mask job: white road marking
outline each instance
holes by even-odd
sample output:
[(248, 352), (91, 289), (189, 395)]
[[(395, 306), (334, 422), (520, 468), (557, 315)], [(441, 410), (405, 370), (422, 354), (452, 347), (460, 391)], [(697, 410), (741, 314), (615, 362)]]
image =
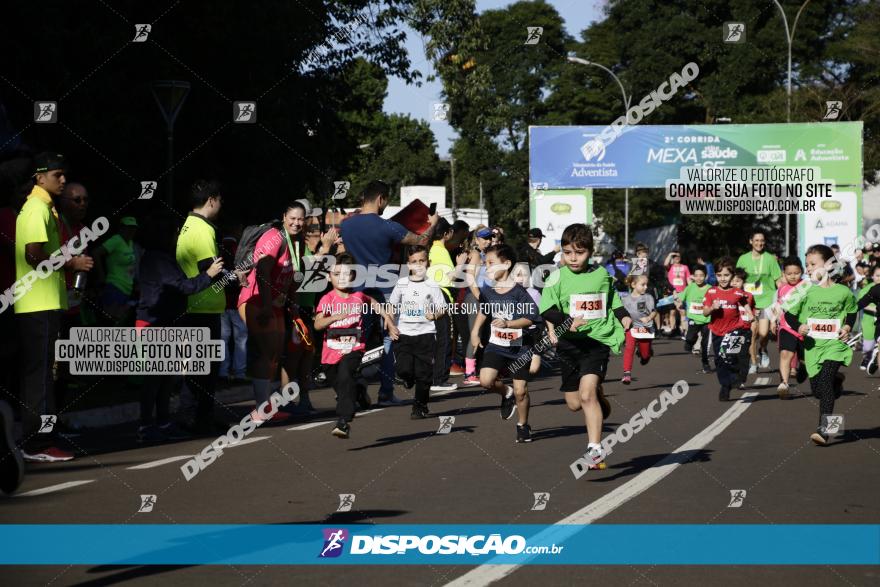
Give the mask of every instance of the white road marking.
[(271, 438), (270, 436), (264, 436), (262, 437), (256, 437), (246, 438), (236, 443), (227, 445), (224, 449), (238, 447)]
[(770, 380), (770, 376), (758, 376), (755, 381), (755, 385), (761, 385), (761, 386), (769, 384)]
[(157, 460), (133, 466), (126, 468), (129, 470), (140, 470), (149, 469), (175, 462), (191, 459), (194, 455), (180, 455)]
[[(715, 421), (665, 458), (629, 481), (529, 539), (530, 543), (537, 545), (560, 543), (579, 531), (578, 525), (592, 524), (642, 493), (666, 477), (691, 457), (690, 453), (701, 450), (719, 435), (743, 413), (751, 404), (758, 392), (746, 392), (739, 400)], [(499, 580), (513, 573), (523, 564), (494, 564), (490, 561), (470, 571), (446, 585), (455, 587), (472, 586), (484, 586)]]
[(96, 480), (82, 480), (78, 481), (72, 481), (46, 487), (14, 495), (16, 497), (30, 497), (43, 495), (86, 484), (94, 482)]
[[(306, 430), (329, 424), (333, 424), (337, 420), (324, 420), (326, 421), (313, 422), (292, 427), (285, 430), (289, 431)], [(386, 408), (377, 408), (354, 414), (359, 417), (382, 411)]]

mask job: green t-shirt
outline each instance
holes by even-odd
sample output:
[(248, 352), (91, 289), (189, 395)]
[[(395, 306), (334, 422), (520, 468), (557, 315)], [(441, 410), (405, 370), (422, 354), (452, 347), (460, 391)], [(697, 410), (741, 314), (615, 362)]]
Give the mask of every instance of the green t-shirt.
[(612, 278), (604, 267), (595, 267), (583, 273), (574, 273), (566, 266), (551, 273), (542, 292), (539, 307), (541, 313), (554, 307), (569, 316), (573, 296), (582, 296), (574, 300), (581, 310), (593, 313), (604, 313), (604, 317), (591, 318), (575, 332), (565, 331), (560, 338), (573, 339), (591, 338), (611, 348), (612, 352), (618, 353), (624, 340), (624, 329), (614, 314), (614, 310), (623, 306), (618, 294), (612, 284)]
[(107, 252), (106, 258), (107, 276), (105, 280), (127, 295), (131, 295), (133, 288), (135, 268), (136, 261), (133, 243), (127, 242), (121, 235), (117, 234), (108, 239), (101, 247)]
[[(176, 258), (178, 264), (189, 279), (199, 274), (198, 262), (205, 259), (211, 259), (219, 255), (214, 227), (202, 217), (194, 214), (190, 214), (182, 227), (177, 241)], [(189, 296), (187, 312), (195, 314), (222, 314), (225, 310), (226, 304), (225, 293), (223, 289), (209, 287), (196, 294)]]
[[(27, 262), (25, 255), (25, 245), (32, 243), (44, 243), (44, 251), (50, 255), (60, 249), (60, 236), (57, 221), (53, 214), (51, 197), (41, 188), (34, 186), (34, 190), (22, 207), (16, 219), (15, 256), (16, 280), (18, 281), (36, 269)], [(49, 272), (45, 278), (37, 277), (31, 284), (29, 290), (18, 300), (14, 303), (14, 312), (18, 314), (42, 311), (67, 309), (67, 295), (63, 268)]]
[[(812, 331), (820, 333), (827, 328), (830, 321), (838, 335), (848, 313), (855, 313), (857, 309), (855, 298), (848, 287), (841, 284), (833, 284), (829, 287), (811, 285), (805, 294), (792, 300), (795, 296), (790, 297), (791, 303), (782, 304), (785, 311), (795, 315), (801, 324), (807, 324)], [(847, 366), (851, 363), (853, 351), (846, 343), (836, 338), (819, 338), (808, 333), (804, 338), (805, 359), (808, 375), (813, 378), (821, 369), (822, 363), (827, 360), (839, 361)], [(813, 323), (810, 321), (822, 321)]]
[(744, 269), (748, 275), (743, 289), (753, 295), (756, 308), (760, 310), (769, 307), (775, 302), (776, 292), (776, 282), (782, 275), (779, 265), (774, 256), (767, 252), (763, 252), (757, 259), (752, 257), (752, 252), (750, 251), (739, 257), (736, 267)]
[(702, 286), (698, 286), (692, 282), (684, 289), (680, 296), (685, 305), (687, 318), (696, 324), (708, 324), (710, 320), (710, 316), (703, 315), (702, 310), (702, 303), (706, 292), (710, 286), (707, 282)]
[[(861, 321), (863, 340), (874, 340), (876, 337), (876, 313), (877, 309), (875, 304), (869, 304), (865, 309), (869, 309), (875, 312), (875, 315), (868, 314), (867, 312), (863, 312)], [(872, 282), (866, 279), (866, 282), (858, 292), (857, 297), (857, 301), (860, 301), (875, 284)]]

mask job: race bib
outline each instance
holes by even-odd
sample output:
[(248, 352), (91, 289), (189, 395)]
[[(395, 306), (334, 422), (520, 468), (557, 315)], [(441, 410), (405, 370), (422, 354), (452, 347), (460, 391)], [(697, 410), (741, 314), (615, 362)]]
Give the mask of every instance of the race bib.
[(740, 306), (739, 310), (740, 312), (741, 318), (743, 321), (748, 323), (752, 321), (754, 317), (750, 310), (746, 309), (746, 307)]
[(807, 322), (808, 327), (808, 331), (807, 335), (815, 339), (836, 339), (839, 335), (841, 327), (841, 319), (823, 319), (809, 318)]
[(688, 313), (698, 315), (702, 315), (703, 311), (703, 306), (702, 302), (690, 302), (688, 310)]
[(635, 339), (654, 339), (655, 337), (654, 331), (644, 326), (633, 326), (630, 330), (631, 336)]
[(745, 337), (741, 335), (736, 335), (729, 333), (723, 337), (720, 347), (719, 352), (723, 357), (732, 356), (738, 354), (742, 349), (745, 341)]
[(339, 329), (346, 331), (346, 335), (340, 336), (333, 336), (332, 328), (328, 333), (326, 343), (329, 348), (337, 351), (341, 354), (349, 354), (358, 343), (360, 336), (360, 329)]
[(756, 283), (745, 283), (744, 288), (745, 291), (752, 294), (754, 296), (758, 296), (762, 294), (763, 290), (763, 285), (760, 281)]
[(420, 322), (426, 321), (423, 309), (420, 305), (414, 304), (408, 304), (404, 306), (401, 316), (401, 321), (409, 323)]
[(574, 318), (582, 318), (587, 320), (605, 318), (607, 314), (605, 299), (606, 295), (602, 293), (596, 293), (592, 294), (574, 294), (570, 296), (570, 316)]
[(490, 343), (498, 346), (507, 347), (518, 347), (522, 346), (522, 329), (500, 328), (492, 326), (490, 336)]
[(675, 277), (672, 282), (673, 286), (677, 287), (684, 286), (684, 279), (680, 277)]

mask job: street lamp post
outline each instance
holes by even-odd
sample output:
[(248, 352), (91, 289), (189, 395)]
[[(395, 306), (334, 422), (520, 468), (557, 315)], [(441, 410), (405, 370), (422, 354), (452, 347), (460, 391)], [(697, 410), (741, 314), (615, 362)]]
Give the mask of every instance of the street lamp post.
[(189, 82), (176, 80), (160, 80), (152, 82), (151, 90), (162, 115), (166, 122), (167, 132), (167, 162), (168, 184), (166, 192), (168, 204), (173, 207), (173, 144), (174, 124), (191, 87)]
[[(791, 123), (791, 92), (792, 70), (792, 43), (798, 19), (810, 0), (805, 0), (799, 9), (794, 20), (791, 30), (789, 30), (788, 21), (784, 10), (781, 4), (777, 0), (773, 0), (780, 12), (783, 19), (785, 29), (788, 52), (787, 93), (787, 122)], [(785, 254), (789, 257), (790, 245), (790, 214), (786, 214), (785, 225)]]
[[(608, 68), (600, 64), (584, 59), (573, 56), (568, 56), (567, 61), (584, 65), (591, 65), (599, 68), (605, 71), (615, 80), (621, 91), (625, 108), (625, 112), (624, 116), (626, 120), (630, 106), (630, 101), (631, 97), (628, 97), (622, 83), (616, 74)], [(624, 251), (629, 251), (629, 189), (625, 187), (625, 240)]]

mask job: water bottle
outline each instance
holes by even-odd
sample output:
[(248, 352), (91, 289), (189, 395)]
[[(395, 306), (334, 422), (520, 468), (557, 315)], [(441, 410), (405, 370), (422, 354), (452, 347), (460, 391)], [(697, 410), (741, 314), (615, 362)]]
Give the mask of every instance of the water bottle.
[(81, 293), (85, 290), (87, 282), (87, 271), (77, 271), (74, 275), (73, 289), (80, 293)]

